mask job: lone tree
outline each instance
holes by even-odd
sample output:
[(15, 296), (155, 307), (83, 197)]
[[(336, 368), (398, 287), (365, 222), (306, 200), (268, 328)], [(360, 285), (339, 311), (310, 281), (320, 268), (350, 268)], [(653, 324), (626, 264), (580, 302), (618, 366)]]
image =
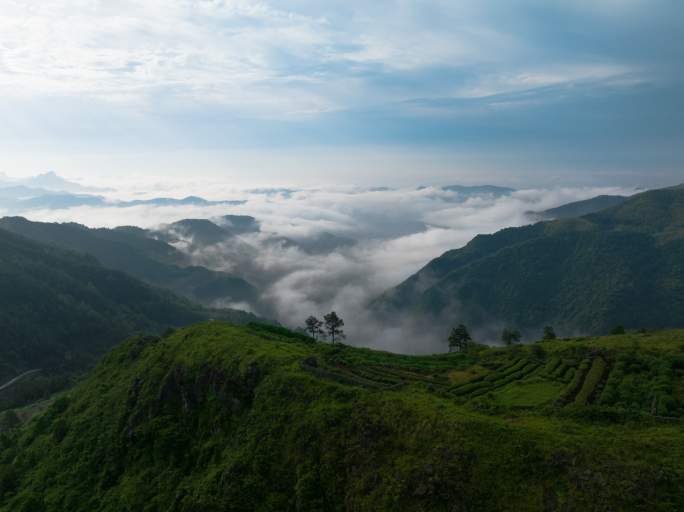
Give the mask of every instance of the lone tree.
[(344, 326), (344, 322), (333, 310), (332, 312), (324, 316), (325, 327), (328, 335), (329, 335), (333, 344), (334, 344), (337, 339), (342, 339), (346, 338), (346, 337), (342, 328)]
[(554, 328), (551, 326), (545, 326), (543, 330), (543, 340), (555, 340), (557, 336), (556, 335)]
[(503, 329), (501, 337), (501, 340), (508, 346), (519, 342), (521, 338), (521, 334), (517, 329), (509, 328), (508, 327)]
[(317, 340), (319, 335), (323, 335), (325, 334), (322, 328), (323, 322), (314, 316), (313, 315), (308, 317), (305, 321), (305, 329), (308, 334), (315, 340)]
[(449, 347), (449, 352), (455, 349), (460, 352), (465, 352), (468, 350), (469, 344), (472, 340), (468, 330), (464, 324), (459, 324), (457, 327), (453, 328), (448, 339)]

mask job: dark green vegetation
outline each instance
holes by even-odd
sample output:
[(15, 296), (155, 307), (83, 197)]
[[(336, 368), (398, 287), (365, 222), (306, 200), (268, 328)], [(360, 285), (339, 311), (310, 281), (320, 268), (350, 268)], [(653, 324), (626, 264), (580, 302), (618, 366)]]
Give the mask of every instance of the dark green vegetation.
[(505, 229), (495, 234), (478, 236), (461, 249), (449, 251), (376, 301), (374, 306), (380, 313), (412, 315), (434, 322), (434, 318), (452, 319), (456, 317), (475, 331), (502, 324), (518, 327), (525, 338), (539, 337), (543, 325), (553, 325), (560, 336), (576, 333), (604, 334), (618, 324), (628, 329), (681, 327), (684, 323), (684, 187), (650, 191), (634, 196), (619, 206), (580, 218), (539, 223), (525, 227)]
[(554, 208), (538, 212), (530, 212), (527, 214), (536, 220), (548, 220), (567, 219), (579, 217), (593, 213), (596, 213), (609, 208), (620, 205), (629, 199), (628, 197), (615, 195), (601, 195), (590, 199), (570, 203)]
[[(252, 285), (238, 276), (209, 270), (203, 267), (190, 265), (188, 257), (166, 242), (175, 238), (167, 234), (167, 241), (155, 239), (149, 231), (134, 227), (105, 228), (93, 229), (74, 223), (48, 223), (32, 222), (20, 217), (5, 217), (0, 220), (0, 227), (38, 242), (88, 254), (94, 257), (105, 267), (125, 272), (150, 284), (168, 289), (191, 300), (210, 306), (214, 301), (256, 303), (258, 293)], [(197, 228), (189, 233), (203, 239), (207, 236), (205, 223), (220, 233), (212, 231), (211, 236), (223, 236), (225, 240), (231, 233), (208, 221), (187, 220), (171, 225), (175, 232), (186, 232), (192, 228)]]
[(406, 356), (320, 343), (278, 327), (239, 327), (213, 322), (180, 330), (166, 337), (136, 337), (113, 350), (81, 385), (61, 397), (24, 427), (3, 436), (0, 460), (0, 511), (204, 511), (445, 511), (486, 510), (676, 511), (684, 504), (684, 331), (544, 342), (535, 345), (496, 349), (471, 346), (468, 353), (431, 356)]
[(165, 291), (154, 288), (120, 272), (103, 268), (94, 258), (37, 243), (0, 229), (0, 385), (27, 370), (42, 369), (41, 373), (9, 390), (0, 390), (0, 406), (17, 404), (64, 386), (70, 375), (90, 367), (96, 359), (122, 339), (134, 333), (159, 331), (172, 326), (181, 326), (215, 317), (240, 322), (252, 321), (255, 317), (246, 313), (229, 310), (209, 310), (192, 304)]

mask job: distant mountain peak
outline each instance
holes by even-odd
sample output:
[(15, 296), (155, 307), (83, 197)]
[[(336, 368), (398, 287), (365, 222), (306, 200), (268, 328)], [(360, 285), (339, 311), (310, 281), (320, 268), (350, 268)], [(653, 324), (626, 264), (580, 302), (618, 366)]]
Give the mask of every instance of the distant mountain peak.
[(47, 171), (31, 177), (19, 180), (17, 183), (31, 187), (55, 191), (75, 193), (92, 192), (98, 192), (111, 191), (112, 189), (88, 186), (82, 185), (76, 182), (68, 180), (60, 176), (54, 171)]

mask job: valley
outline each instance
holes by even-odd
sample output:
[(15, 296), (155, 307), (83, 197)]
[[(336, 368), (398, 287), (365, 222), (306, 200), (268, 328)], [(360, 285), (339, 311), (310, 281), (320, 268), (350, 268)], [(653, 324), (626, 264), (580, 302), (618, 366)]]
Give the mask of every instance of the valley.
[(476, 0), (296, 1), (278, 0), (0, 1), (0, 512), (684, 512), (684, 138), (684, 5), (673, 0)]

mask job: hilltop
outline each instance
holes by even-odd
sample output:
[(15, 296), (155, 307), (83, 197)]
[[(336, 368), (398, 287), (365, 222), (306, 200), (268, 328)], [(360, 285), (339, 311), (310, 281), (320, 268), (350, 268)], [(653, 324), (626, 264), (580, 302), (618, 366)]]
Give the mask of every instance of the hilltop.
[(135, 337), (113, 350), (87, 378), (24, 428), (2, 437), (0, 465), (0, 510), (86, 511), (143, 510), (147, 511), (430, 510), (519, 510), (670, 511), (684, 503), (684, 435), (681, 422), (684, 411), (684, 331), (553, 341), (498, 350), (474, 346), (468, 354), (408, 356), (319, 343), (281, 328), (256, 325), (241, 327), (213, 322), (182, 329), (164, 337)]

